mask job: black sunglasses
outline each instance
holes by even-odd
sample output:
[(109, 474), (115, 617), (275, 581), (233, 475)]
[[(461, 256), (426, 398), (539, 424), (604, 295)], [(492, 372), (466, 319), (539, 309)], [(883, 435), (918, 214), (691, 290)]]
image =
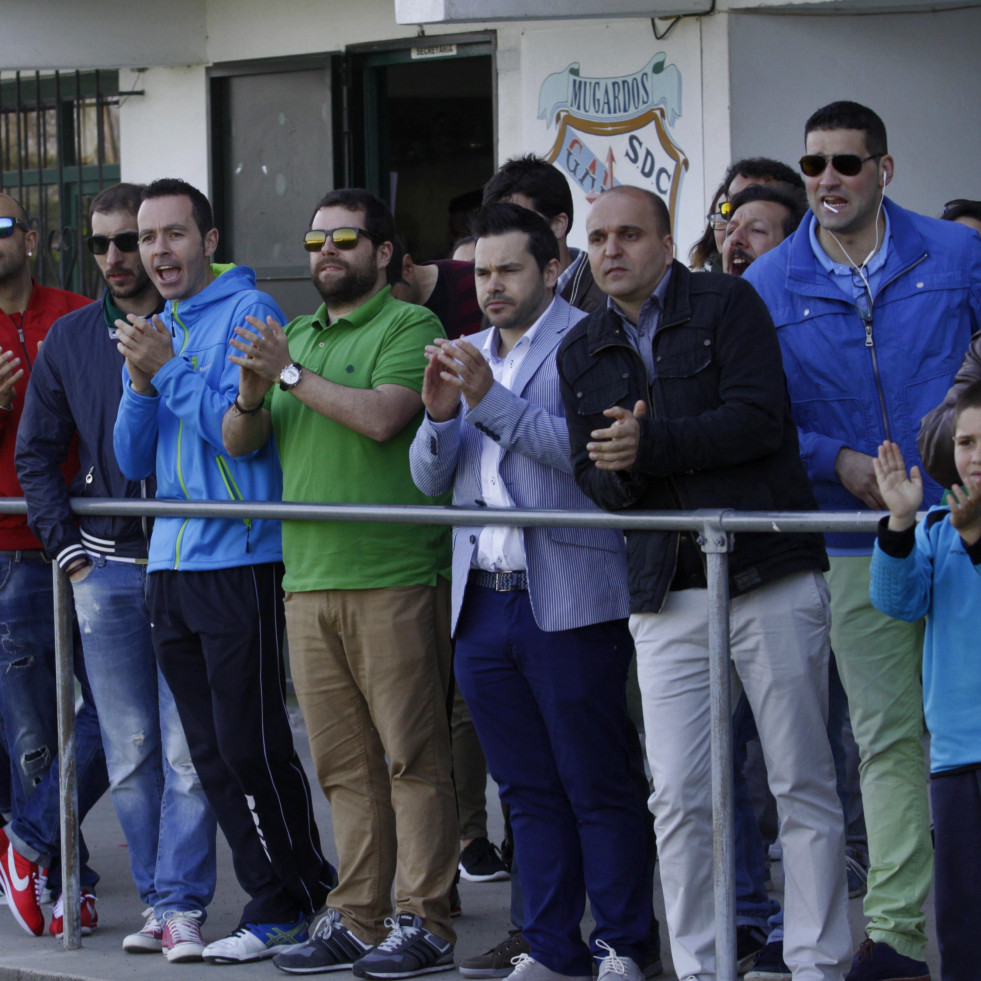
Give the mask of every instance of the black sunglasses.
[(88, 237), (87, 244), (89, 251), (94, 255), (103, 255), (107, 253), (111, 244), (115, 245), (118, 250), (125, 253), (131, 253), (137, 251), (139, 247), (139, 236), (137, 232), (124, 232), (114, 236), (92, 235)]
[(0, 217), (0, 238), (5, 238), (11, 236), (15, 228), (21, 228), (26, 234), (30, 229), (21, 219), (10, 217)]
[(375, 243), (377, 238), (365, 229), (351, 227), (340, 227), (335, 229), (323, 230), (309, 230), (304, 237), (304, 248), (309, 252), (320, 252), (329, 238), (338, 250), (350, 250), (356, 247), (362, 234)]
[(855, 154), (842, 153), (844, 154), (835, 154), (829, 157), (823, 154), (808, 154), (801, 157), (799, 163), (800, 169), (805, 176), (816, 177), (822, 174), (830, 162), (837, 173), (843, 176), (854, 176), (858, 174), (865, 162), (883, 157), (882, 153), (872, 154), (863, 158)]

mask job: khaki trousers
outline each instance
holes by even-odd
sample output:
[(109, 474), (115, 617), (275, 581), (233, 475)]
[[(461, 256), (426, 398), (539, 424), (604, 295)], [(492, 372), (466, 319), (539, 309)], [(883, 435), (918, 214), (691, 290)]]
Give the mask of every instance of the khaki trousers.
[(449, 584), (440, 579), (438, 586), (391, 587), (369, 590), (329, 590), (286, 594), (286, 615), (292, 674), (320, 784), (329, 802), (339, 859), (339, 883), (328, 897), (328, 906), (338, 911), (344, 924), (366, 943), (377, 944), (388, 934), (384, 919), (393, 914), (392, 885), (395, 911), (419, 915), (428, 931), (454, 943), (448, 900), (459, 852), (446, 699), (450, 671)]

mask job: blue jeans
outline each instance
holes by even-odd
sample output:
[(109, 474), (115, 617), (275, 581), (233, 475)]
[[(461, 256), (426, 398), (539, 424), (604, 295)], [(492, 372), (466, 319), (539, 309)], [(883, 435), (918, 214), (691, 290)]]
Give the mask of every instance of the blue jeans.
[[(60, 848), (59, 802), (52, 568), (36, 551), (12, 552), (0, 552), (0, 709), (10, 762), (10, 789), (12, 820), (7, 832), (16, 849), (25, 857), (44, 866), (55, 865)], [(97, 715), (84, 669), (76, 634), (74, 668), (81, 687), (83, 703), (76, 716), (78, 811), (80, 822), (106, 789), (107, 779)], [(99, 878), (87, 865), (88, 854), (83, 837), (80, 841), (81, 885), (92, 888)], [(50, 877), (51, 889), (57, 894), (61, 878), (56, 867)]]
[(151, 643), (150, 622), (145, 600), (146, 566), (93, 557), (94, 566), (86, 578), (72, 585), (87, 669), (99, 714), (113, 803), (129, 847), (133, 876), (142, 901), (153, 908), (159, 920), (170, 910), (204, 911), (215, 893), (215, 819), (195, 772), (172, 694), (158, 671)]

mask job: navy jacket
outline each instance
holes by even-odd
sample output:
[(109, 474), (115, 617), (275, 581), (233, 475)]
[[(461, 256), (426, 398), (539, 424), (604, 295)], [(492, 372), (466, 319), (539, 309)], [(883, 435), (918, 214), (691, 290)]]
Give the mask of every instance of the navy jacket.
[[(814, 510), (816, 506), (800, 456), (775, 330), (762, 300), (738, 277), (707, 273), (692, 274), (678, 262), (674, 264), (653, 346), (656, 379), (649, 386), (645, 366), (627, 336), (616, 312), (600, 309), (575, 326), (559, 347), (558, 362), (576, 479), (589, 496), (606, 509), (677, 510), (724, 508), (740, 510)], [(738, 595), (793, 572), (828, 568), (820, 534), (739, 533), (729, 560), (731, 594)], [(675, 574), (679, 532), (627, 532), (632, 613), (660, 611)], [(596, 470), (585, 449), (591, 431), (611, 425), (603, 410), (617, 404), (631, 410), (638, 399), (648, 403), (648, 416), (641, 421), (641, 442), (637, 463), (629, 473)]]
[[(103, 302), (95, 302), (58, 319), (51, 328), (35, 362), (26, 397), (16, 445), (16, 467), (28, 506), (28, 522), (47, 552), (63, 569), (86, 551), (126, 557), (145, 558), (147, 554), (147, 518), (83, 516), (77, 525), (69, 505), (69, 497), (153, 498), (153, 480), (130, 481), (120, 472), (113, 449), (113, 430), (122, 389), (123, 358), (117, 350), (115, 334), (106, 325)], [(59, 469), (77, 432), (80, 467), (69, 487)]]

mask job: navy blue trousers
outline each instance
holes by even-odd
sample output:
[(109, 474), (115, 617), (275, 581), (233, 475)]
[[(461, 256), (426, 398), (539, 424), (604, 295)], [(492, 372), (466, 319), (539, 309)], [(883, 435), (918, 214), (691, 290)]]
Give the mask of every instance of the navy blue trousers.
[[(502, 799), (509, 805), (524, 898), (524, 932), (534, 959), (560, 974), (582, 976), (591, 974), (591, 955), (606, 956), (594, 943), (598, 939), (644, 966), (653, 920), (649, 822), (639, 737), (627, 714), (625, 687), (633, 646), (625, 619), (565, 631), (545, 632), (536, 626), (527, 592), (498, 593), (488, 588), (468, 586), (456, 632), (456, 674)], [(582, 940), (580, 929), (587, 894), (596, 924), (589, 948)]]
[(976, 981), (978, 974), (977, 936), (981, 921), (981, 784), (981, 768), (948, 775), (932, 775), (930, 787), (935, 839), (934, 879), (936, 924), (941, 962), (941, 981)]

